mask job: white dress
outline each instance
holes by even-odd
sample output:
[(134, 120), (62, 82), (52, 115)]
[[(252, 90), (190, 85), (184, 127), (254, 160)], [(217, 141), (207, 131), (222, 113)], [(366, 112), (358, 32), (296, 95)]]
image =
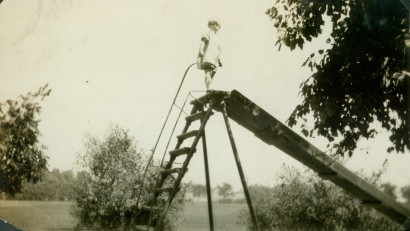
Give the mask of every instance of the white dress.
[[(199, 60), (197, 61), (201, 63), (197, 66), (199, 66), (203, 67), (199, 69), (210, 68), (213, 64), (214, 68), (215, 68), (219, 66), (220, 59), (221, 49), (218, 37), (213, 31), (209, 31), (208, 33), (204, 34), (201, 38), (201, 42), (205, 43), (204, 44), (202, 52), (203, 56), (199, 55)], [(198, 52), (201, 54), (201, 51)]]

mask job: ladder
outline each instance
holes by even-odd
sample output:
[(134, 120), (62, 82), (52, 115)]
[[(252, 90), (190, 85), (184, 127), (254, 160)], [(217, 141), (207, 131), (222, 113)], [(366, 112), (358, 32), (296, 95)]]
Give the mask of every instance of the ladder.
[[(147, 225), (141, 225), (136, 228), (140, 231), (162, 231), (165, 218), (171, 206), (173, 200), (177, 194), (180, 188), (182, 179), (187, 171), (189, 163), (195, 152), (200, 139), (202, 138), (202, 143), (204, 159), (208, 208), (210, 231), (214, 230), (212, 207), (211, 188), (210, 183), (205, 133), (205, 127), (209, 119), (213, 114), (213, 110), (222, 111), (226, 127), (240, 178), (253, 225), (255, 230), (260, 230), (253, 207), (240, 160), (229, 121), (225, 103), (226, 92), (217, 91), (213, 91), (198, 99), (191, 102), (193, 105), (190, 115), (185, 118), (186, 122), (181, 134), (177, 136), (177, 143), (174, 150), (169, 152), (169, 160), (163, 165), (155, 186), (155, 190), (153, 190), (151, 199), (147, 205), (142, 208), (149, 212), (149, 220)], [(176, 158), (184, 156), (185, 159), (180, 168), (173, 168)], [(191, 124), (199, 120), (199, 128), (196, 130), (190, 129)], [(190, 138), (194, 138), (191, 144), (182, 148), (183, 143)], [(155, 227), (150, 225), (155, 223)], [(171, 185), (171, 187), (166, 186)]]
[[(206, 182), (208, 208), (210, 231), (214, 231), (212, 208), (211, 191), (208, 162), (205, 132), (205, 127), (209, 119), (213, 114), (214, 106), (216, 111), (222, 110), (229, 138), (238, 170), (251, 217), (252, 222), (256, 230), (260, 230), (253, 207), (238, 154), (229, 122), (225, 103), (225, 99), (229, 94), (222, 91), (217, 91), (209, 90), (206, 95), (191, 102), (193, 106), (190, 114), (186, 118), (186, 124), (181, 134), (177, 138), (177, 143), (175, 149), (169, 152), (169, 159), (164, 166), (164, 161), (165, 153), (160, 166), (163, 170), (159, 173), (155, 184), (155, 188), (152, 193), (152, 197), (148, 204), (141, 208), (149, 212), (148, 225), (137, 225), (136, 231), (162, 231), (166, 215), (169, 210), (173, 200), (179, 191), (182, 179), (188, 170), (188, 166), (191, 159), (196, 151), (196, 146), (202, 137), (202, 142), (204, 159)], [(145, 177), (149, 171), (149, 167), (163, 131), (174, 106), (178, 107), (175, 103), (189, 69), (197, 63), (193, 63), (187, 67), (180, 84), (157, 141), (152, 151), (145, 169), (137, 198), (137, 206), (140, 199)], [(186, 156), (181, 168), (173, 168), (174, 162), (179, 156)], [(196, 121), (200, 121), (200, 125), (198, 130), (188, 130), (191, 124)], [(191, 146), (181, 147), (184, 141), (195, 136)], [(184, 105), (179, 112), (183, 112)], [(151, 223), (156, 225), (152, 228)], [(173, 187), (166, 187), (169, 185)]]
[[(186, 122), (181, 134), (177, 136), (177, 142), (174, 150), (169, 152), (169, 160), (161, 166), (162, 170), (160, 173), (156, 183), (152, 198), (148, 204), (142, 207), (145, 210), (149, 212), (149, 221), (147, 226), (143, 225), (137, 227), (138, 230), (145, 231), (155, 230), (158, 231), (162, 230), (164, 220), (169, 210), (173, 200), (179, 191), (182, 179), (188, 170), (188, 166), (191, 159), (196, 151), (196, 147), (204, 133), (206, 125), (209, 119), (214, 114), (212, 112), (214, 101), (210, 102), (207, 109), (200, 101), (194, 101), (190, 115), (185, 118)], [(181, 167), (174, 168), (173, 166), (175, 161), (179, 157), (186, 157)], [(196, 122), (199, 122), (199, 130), (190, 130), (191, 124)], [(191, 144), (183, 146), (184, 142), (190, 138), (194, 138)], [(172, 187), (167, 187), (167, 181), (171, 176)], [(167, 198), (167, 199), (158, 200), (160, 196)], [(156, 223), (155, 227), (150, 226), (152, 223)], [(154, 220), (152, 217), (158, 217)], [(162, 195), (166, 193), (169, 195)]]
[[(152, 197), (142, 209), (149, 213), (148, 225), (137, 225), (137, 231), (162, 231), (164, 228), (164, 221), (174, 199), (180, 189), (182, 179), (187, 171), (189, 163), (195, 152), (200, 139), (202, 139), (202, 143), (204, 159), (207, 195), (209, 221), (210, 231), (214, 231), (211, 191), (208, 162), (205, 132), (205, 127), (209, 119), (213, 114), (213, 110), (222, 112), (232, 148), (235, 160), (247, 203), (253, 225), (255, 230), (260, 230), (253, 207), (240, 160), (229, 121), (225, 102), (225, 98), (229, 95), (225, 92), (219, 91), (212, 91), (201, 97), (190, 102), (193, 106), (191, 112), (185, 119), (185, 125), (180, 135), (177, 136), (177, 142), (175, 148), (168, 153), (169, 158), (167, 162), (161, 163), (161, 171), (159, 172), (155, 187), (152, 193)], [(175, 161), (178, 157), (185, 158), (181, 167), (174, 167)], [(193, 123), (199, 123), (199, 129), (190, 129)], [(192, 140), (193, 139), (192, 143), (188, 143), (187, 139)], [(183, 146), (184, 142), (189, 144)]]

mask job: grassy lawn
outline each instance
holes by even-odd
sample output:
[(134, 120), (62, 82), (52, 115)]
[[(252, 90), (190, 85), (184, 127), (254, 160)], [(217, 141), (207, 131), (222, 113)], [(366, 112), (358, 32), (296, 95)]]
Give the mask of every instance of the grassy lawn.
[[(0, 200), (0, 218), (6, 220), (18, 228), (27, 231), (54, 231), (73, 230), (73, 226), (76, 224), (76, 220), (72, 217), (70, 213), (73, 202), (54, 202), (32, 201), (10, 201)], [(179, 231), (205, 231), (209, 230), (207, 203), (187, 203), (184, 213), (184, 217), (180, 221)], [(246, 208), (246, 205), (238, 204), (214, 204), (213, 208), (214, 212), (215, 231), (226, 231), (230, 230), (241, 231), (246, 231), (246, 229), (236, 224), (237, 219), (236, 216), (240, 209)]]
[[(246, 208), (246, 204), (217, 204), (213, 204), (214, 222), (214, 227), (216, 231), (228, 231), (232, 230), (239, 231), (246, 231), (246, 229), (237, 224), (237, 214), (242, 208)], [(181, 224), (178, 230), (181, 231), (209, 231), (209, 221), (208, 216), (207, 203), (187, 203), (184, 214), (184, 218), (181, 219)]]
[(61, 230), (72, 230), (75, 223), (75, 219), (70, 214), (72, 202), (54, 202), (32, 201), (8, 201), (0, 200), (0, 218), (5, 220), (22, 230), (27, 231)]

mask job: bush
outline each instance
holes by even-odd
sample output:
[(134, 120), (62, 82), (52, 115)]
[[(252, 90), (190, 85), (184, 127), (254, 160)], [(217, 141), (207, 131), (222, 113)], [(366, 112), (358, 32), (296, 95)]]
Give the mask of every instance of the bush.
[(53, 169), (52, 171), (47, 173), (43, 178), (42, 182), (34, 183), (24, 182), (22, 186), (22, 192), (13, 197), (9, 197), (10, 199), (25, 200), (36, 200), (57, 201), (74, 200), (74, 194), (73, 185), (75, 178), (73, 172), (70, 170), (59, 172), (61, 171), (57, 169)]
[[(295, 169), (286, 168), (280, 178), (279, 184), (271, 188), (258, 186), (256, 187), (250, 187), (252, 199), (261, 230), (397, 230), (398, 225), (374, 210), (363, 206), (360, 201), (349, 195), (341, 189), (329, 182), (322, 180), (311, 173), (303, 175)], [(248, 212), (244, 209), (239, 216), (241, 223), (247, 225), (249, 230), (254, 230)]]
[[(112, 126), (108, 131), (103, 142), (90, 136), (85, 139), (85, 148), (83, 152), (78, 154), (78, 162), (83, 171), (78, 174), (75, 186), (76, 200), (76, 206), (74, 209), (74, 215), (78, 218), (79, 222), (76, 229), (86, 228), (90, 230), (136, 230), (135, 226), (139, 224), (146, 224), (148, 219), (148, 213), (140, 208), (147, 204), (152, 196), (153, 186), (155, 184), (157, 168), (153, 166), (149, 168), (152, 174), (148, 176), (141, 193), (141, 199), (137, 202), (138, 193), (141, 185), (145, 165), (147, 161), (147, 156), (142, 152), (137, 152), (136, 144), (135, 140), (128, 135), (126, 131), (116, 126)], [(176, 224), (177, 218), (183, 207), (183, 202), (184, 190), (182, 190), (174, 200), (168, 218), (164, 222), (164, 230), (172, 230)], [(155, 225), (155, 216), (152, 224)]]

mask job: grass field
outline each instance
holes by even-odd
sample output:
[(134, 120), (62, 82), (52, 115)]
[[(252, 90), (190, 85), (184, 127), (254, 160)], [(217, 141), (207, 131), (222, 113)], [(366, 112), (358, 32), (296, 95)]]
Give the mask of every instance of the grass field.
[[(246, 231), (246, 229), (237, 224), (237, 214), (242, 208), (246, 208), (246, 204), (213, 204), (214, 222), (215, 230), (220, 231)], [(184, 216), (181, 220), (182, 224), (180, 226), (178, 230), (181, 231), (205, 231), (209, 230), (209, 223), (207, 207), (207, 203), (188, 203), (185, 208)]]
[(72, 230), (75, 219), (70, 214), (71, 208), (73, 204), (72, 202), (53, 202), (31, 201), (8, 201), (2, 200), (0, 203), (0, 218), (6, 220), (18, 228), (27, 231), (59, 230)]
[[(18, 228), (27, 231), (54, 231), (73, 230), (76, 220), (69, 214), (74, 203), (70, 202), (54, 202), (32, 201), (14, 201), (0, 200), (0, 218), (6, 220)], [(207, 203), (187, 203), (183, 216), (180, 220), (179, 231), (205, 231), (209, 230), (208, 220)], [(220, 231), (226, 231), (230, 230), (241, 231), (246, 231), (246, 229), (236, 224), (237, 219), (236, 216), (240, 209), (246, 208), (246, 205), (238, 204), (214, 204), (214, 216), (215, 230)]]

